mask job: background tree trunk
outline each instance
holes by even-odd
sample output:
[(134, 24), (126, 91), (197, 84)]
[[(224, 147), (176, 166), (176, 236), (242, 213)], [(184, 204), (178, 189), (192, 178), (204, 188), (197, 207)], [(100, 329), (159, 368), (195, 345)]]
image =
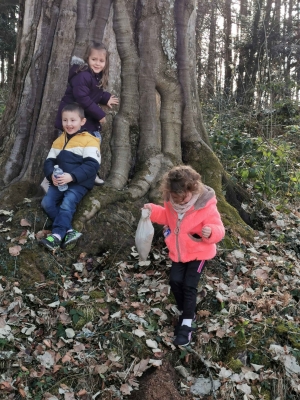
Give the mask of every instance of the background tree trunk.
[(232, 67), (233, 69), (232, 60), (232, 37), (231, 4), (231, 0), (225, 0), (225, 20), (224, 33), (225, 39), (224, 44), (225, 62), (224, 69), (225, 67), (224, 86), (224, 95), (226, 100), (229, 101), (232, 95)]
[(213, 3), (209, 5), (211, 6), (210, 13), (210, 21), (209, 34), (208, 55), (208, 59), (207, 63), (205, 83), (204, 88), (204, 92), (208, 98), (212, 98), (215, 94), (216, 70), (216, 9)]

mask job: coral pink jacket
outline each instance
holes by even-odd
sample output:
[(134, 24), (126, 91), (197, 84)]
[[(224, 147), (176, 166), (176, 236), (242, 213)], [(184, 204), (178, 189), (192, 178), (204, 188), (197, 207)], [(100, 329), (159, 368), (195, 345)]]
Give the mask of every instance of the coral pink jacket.
[[(160, 224), (169, 226), (171, 233), (164, 239), (169, 250), (169, 256), (173, 262), (186, 262), (194, 260), (205, 260), (212, 259), (216, 254), (216, 243), (223, 239), (225, 234), (225, 230), (219, 213), (216, 206), (217, 202), (214, 190), (205, 185), (205, 191), (190, 210), (185, 213), (182, 219), (178, 219), (178, 215), (173, 208), (170, 202), (165, 202), (164, 207), (157, 205), (151, 203), (152, 211), (150, 217), (151, 221)], [(202, 238), (201, 234), (203, 226), (209, 226), (212, 231), (210, 238)], [(198, 235), (198, 238), (192, 235)]]

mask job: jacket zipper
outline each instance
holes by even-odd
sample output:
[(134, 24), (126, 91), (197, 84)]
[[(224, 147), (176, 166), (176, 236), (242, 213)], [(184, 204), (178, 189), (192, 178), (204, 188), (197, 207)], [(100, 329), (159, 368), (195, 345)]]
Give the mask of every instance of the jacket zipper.
[(174, 231), (174, 233), (176, 236), (176, 247), (178, 255), (178, 262), (181, 262), (180, 253), (179, 239), (180, 225), (186, 214), (186, 212), (181, 219), (178, 218), (178, 214), (177, 213), (177, 218), (176, 227)]
[(176, 227), (174, 231), (174, 233), (176, 236), (176, 247), (178, 255), (178, 262), (181, 262), (180, 253), (179, 238), (178, 238), (180, 230), (180, 225), (187, 214), (188, 214), (192, 213), (188, 211), (190, 211), (189, 209), (183, 216), (180, 220), (178, 217), (178, 214), (175, 212), (177, 214), (177, 218)]
[(65, 148), (71, 139), (75, 136), (80, 133), (83, 133), (79, 131), (77, 132), (69, 138), (68, 139), (66, 131), (65, 133), (65, 143), (61, 151), (65, 150)]

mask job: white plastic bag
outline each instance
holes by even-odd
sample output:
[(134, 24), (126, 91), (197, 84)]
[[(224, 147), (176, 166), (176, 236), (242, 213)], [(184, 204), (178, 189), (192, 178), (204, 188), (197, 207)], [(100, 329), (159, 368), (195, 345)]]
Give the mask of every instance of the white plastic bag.
[(140, 219), (138, 225), (135, 237), (135, 241), (136, 247), (140, 257), (140, 261), (146, 261), (151, 248), (152, 241), (154, 234), (154, 229), (150, 219), (150, 215), (151, 211), (148, 209), (142, 209), (142, 214)]

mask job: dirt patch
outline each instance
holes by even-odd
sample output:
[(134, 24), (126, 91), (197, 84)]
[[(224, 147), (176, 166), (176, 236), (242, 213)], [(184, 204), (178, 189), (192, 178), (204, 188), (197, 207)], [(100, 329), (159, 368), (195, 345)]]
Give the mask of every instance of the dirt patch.
[(174, 369), (170, 364), (166, 362), (161, 367), (154, 370), (149, 370), (149, 372), (144, 374), (139, 382), (140, 386), (139, 390), (135, 392), (130, 396), (129, 395), (128, 400), (172, 400), (193, 399), (190, 393), (187, 393), (182, 396), (177, 389), (178, 383), (178, 378)]

